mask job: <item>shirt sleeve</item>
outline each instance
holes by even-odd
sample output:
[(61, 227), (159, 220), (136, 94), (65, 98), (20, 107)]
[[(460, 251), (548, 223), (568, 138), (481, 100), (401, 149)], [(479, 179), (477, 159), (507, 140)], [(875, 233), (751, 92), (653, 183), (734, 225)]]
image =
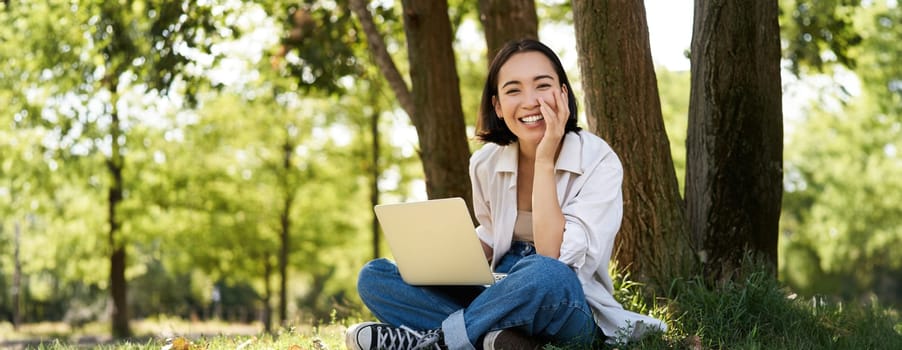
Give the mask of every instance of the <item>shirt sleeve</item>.
[(480, 240), (490, 246), (494, 246), (492, 236), (492, 232), (493, 224), (489, 207), (489, 203), (486, 202), (483, 183), (484, 180), (482, 174), (477, 174), (481, 163), (478, 151), (471, 158), (469, 166), (469, 172), (472, 188), (473, 207), (475, 218), (479, 224), (476, 228), (476, 233)]
[[(622, 190), (623, 170), (619, 160), (614, 153), (608, 153), (595, 167), (580, 176), (585, 178), (575, 194), (564, 203), (562, 209), (565, 219), (565, 227), (559, 260), (577, 270), (584, 269), (597, 270), (600, 266), (587, 266), (587, 264), (598, 265), (604, 261), (599, 257), (608, 256), (613, 248), (614, 239), (620, 227), (623, 213), (622, 200)], [(587, 259), (590, 255), (596, 259)]]

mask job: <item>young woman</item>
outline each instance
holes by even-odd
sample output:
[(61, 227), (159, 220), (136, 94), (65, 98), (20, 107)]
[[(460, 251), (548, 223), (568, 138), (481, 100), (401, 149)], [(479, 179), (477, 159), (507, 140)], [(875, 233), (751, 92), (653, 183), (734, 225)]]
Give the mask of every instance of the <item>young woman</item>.
[(592, 343), (610, 337), (635, 339), (650, 328), (667, 329), (661, 321), (624, 310), (612, 295), (613, 287), (608, 271), (614, 240), (622, 219), (622, 165), (608, 144), (577, 126), (576, 100), (558, 56), (547, 46), (533, 39), (509, 42), (494, 58), (484, 87), (476, 136), (486, 144), (471, 157), (470, 164), (474, 212), (479, 223), (476, 232), (495, 272), (508, 273), (507, 277), (491, 287), (424, 287), (405, 284), (393, 262), (381, 258), (368, 263), (359, 274), (358, 289), (362, 300), (382, 323), (368, 322), (351, 326), (345, 336), (349, 349), (458, 349), (535, 348), (547, 343), (589, 348)]

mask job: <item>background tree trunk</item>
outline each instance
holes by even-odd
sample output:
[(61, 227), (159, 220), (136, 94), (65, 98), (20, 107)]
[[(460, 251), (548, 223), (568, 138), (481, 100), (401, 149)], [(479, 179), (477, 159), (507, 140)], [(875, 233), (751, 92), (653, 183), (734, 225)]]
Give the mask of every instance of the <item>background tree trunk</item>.
[(119, 220), (117, 213), (118, 207), (123, 199), (123, 179), (122, 175), (124, 162), (119, 141), (122, 133), (119, 116), (117, 109), (117, 93), (116, 89), (117, 79), (108, 80), (110, 93), (113, 97), (111, 104), (112, 111), (111, 115), (112, 121), (110, 126), (111, 146), (111, 154), (107, 161), (107, 166), (110, 173), (112, 182), (108, 191), (108, 220), (109, 230), (108, 239), (110, 250), (110, 286), (112, 301), (112, 334), (114, 338), (126, 338), (132, 335), (130, 324), (127, 299), (127, 282), (125, 274), (126, 264), (126, 249), (124, 240), (121, 236)]
[(644, 4), (639, 1), (626, 2), (573, 0), (573, 11), (580, 67), (586, 95), (585, 106), (589, 129), (610, 143), (621, 159), (624, 169), (624, 218), (616, 244), (615, 255), (621, 267), (628, 267), (633, 275), (641, 280), (665, 287), (673, 276), (687, 272), (693, 262), (689, 241), (685, 215), (662, 116), (655, 73), (651, 55)]
[(14, 224), (14, 239), (13, 243), (14, 247), (14, 267), (12, 288), (11, 292), (12, 316), (13, 329), (18, 331), (18, 327), (21, 323), (21, 308), (20, 308), (22, 299), (21, 297), (22, 285), (21, 281), (22, 273), (20, 255), (20, 246), (21, 226), (18, 220)]
[(479, 0), (479, 16), (485, 32), (488, 62), (489, 65), (497, 52), (506, 42), (525, 38), (538, 39), (538, 21), (536, 11), (535, 0)]
[(262, 259), (264, 276), (263, 277), (264, 292), (263, 297), (262, 324), (263, 323), (265, 333), (270, 333), (272, 330), (272, 309), (271, 305), (272, 293), (271, 281), (272, 271), (272, 266), (269, 253), (265, 253)]
[(289, 140), (290, 136), (286, 135), (286, 140), (282, 147), (283, 155), (282, 170), (280, 176), (280, 185), (282, 193), (284, 196), (280, 216), (280, 249), (278, 257), (279, 281), (279, 321), (282, 326), (287, 325), (287, 313), (288, 295), (287, 288), (289, 256), (291, 245), (291, 212), (295, 202), (297, 189), (294, 181), (291, 180), (292, 173), (296, 171), (291, 161), (295, 145)]
[[(380, 193), (379, 186), (379, 181), (381, 176), (380, 155), (381, 150), (380, 141), (380, 132), (379, 125), (381, 112), (378, 108), (374, 108), (372, 115), (370, 117), (370, 128), (372, 145), (371, 146), (370, 185), (370, 196), (371, 206), (374, 207), (379, 204)], [(380, 225), (376, 216), (372, 212), (371, 225), (372, 243), (373, 259), (380, 258)], [(376, 105), (375, 100), (372, 105)]]
[(430, 198), (463, 197), (471, 209), (471, 191), (468, 170), (469, 152), (459, 89), (459, 82), (452, 45), (453, 39), (446, 1), (426, 1), (404, 0), (403, 4), (405, 32), (407, 39), (415, 114), (411, 116), (419, 137), (420, 155), (424, 169), (427, 193)]
[(708, 1), (696, 0), (691, 55), (691, 74), (692, 78), (687, 141), (687, 171), (686, 190), (688, 214), (693, 241), (700, 247), (708, 276), (717, 279), (728, 277), (738, 268), (747, 249), (765, 258), (776, 272), (778, 228), (782, 195), (782, 116), (780, 58), (780, 44), (777, 1)]
[(400, 72), (388, 51), (382, 35), (379, 31), (374, 22), (372, 15), (369, 11), (365, 0), (350, 0), (349, 5), (357, 17), (367, 39), (368, 48), (373, 57), (374, 62), (379, 68), (398, 100), (400, 105), (412, 120), (416, 114), (412, 95)]

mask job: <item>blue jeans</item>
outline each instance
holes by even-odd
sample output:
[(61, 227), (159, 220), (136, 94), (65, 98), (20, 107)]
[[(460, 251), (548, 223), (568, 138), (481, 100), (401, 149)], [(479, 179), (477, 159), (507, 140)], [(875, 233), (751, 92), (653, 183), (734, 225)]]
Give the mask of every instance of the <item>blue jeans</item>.
[(544, 341), (587, 348), (601, 332), (597, 327), (576, 274), (566, 265), (557, 260), (536, 254), (534, 246), (516, 241), (496, 267), (496, 272), (506, 272), (509, 276), (490, 287), (478, 286), (412, 286), (402, 280), (396, 265), (387, 259), (374, 260), (365, 265), (359, 274), (358, 289), (361, 299), (378, 319), (393, 326), (403, 325), (418, 330), (442, 329), (448, 349), (472, 349), (487, 332), (511, 328)]

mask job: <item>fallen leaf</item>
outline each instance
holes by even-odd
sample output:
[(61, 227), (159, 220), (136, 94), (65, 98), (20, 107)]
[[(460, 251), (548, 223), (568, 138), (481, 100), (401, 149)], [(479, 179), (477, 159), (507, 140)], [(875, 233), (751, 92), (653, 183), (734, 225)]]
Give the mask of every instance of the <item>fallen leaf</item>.
[(184, 337), (173, 338), (169, 339), (168, 344), (163, 347), (162, 350), (192, 350), (192, 343)]

